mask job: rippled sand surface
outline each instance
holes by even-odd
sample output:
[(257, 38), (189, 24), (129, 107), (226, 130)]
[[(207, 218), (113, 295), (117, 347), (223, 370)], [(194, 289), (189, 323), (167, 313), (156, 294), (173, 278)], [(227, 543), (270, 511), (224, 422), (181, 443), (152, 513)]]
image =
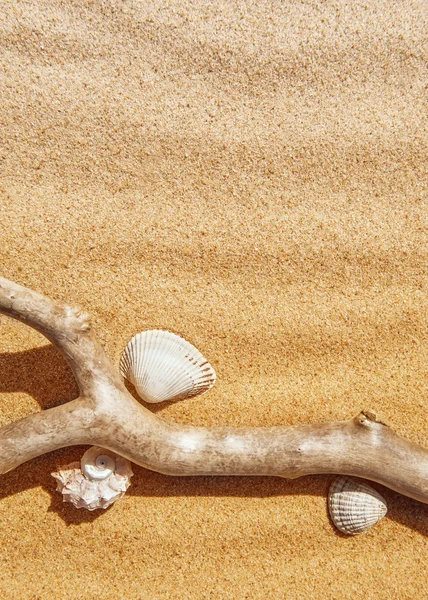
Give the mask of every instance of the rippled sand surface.
[[(196, 345), (217, 370), (218, 382), (208, 394), (154, 410), (168, 420), (199, 425), (265, 426), (348, 419), (370, 407), (402, 435), (426, 446), (428, 426), (427, 273), (427, 6), (424, 1), (192, 2), (49, 0), (45, 2), (11, 0), (0, 8), (1, 51), (0, 60), (0, 275), (87, 310), (108, 353), (117, 364), (124, 345), (139, 330), (160, 328), (175, 331)], [(377, 486), (389, 503), (389, 515), (365, 536), (349, 539), (335, 533), (327, 515), (326, 496), (331, 476), (307, 477), (291, 481), (269, 478), (170, 478), (136, 467), (130, 490), (120, 502), (105, 512), (87, 513), (62, 504), (51, 474), (59, 465), (79, 459), (85, 448), (66, 448), (32, 461), (0, 478), (0, 595), (2, 599), (125, 600), (381, 599), (426, 597), (428, 507)], [(0, 318), (0, 425), (75, 398), (78, 389), (61, 355), (44, 338), (21, 323)]]

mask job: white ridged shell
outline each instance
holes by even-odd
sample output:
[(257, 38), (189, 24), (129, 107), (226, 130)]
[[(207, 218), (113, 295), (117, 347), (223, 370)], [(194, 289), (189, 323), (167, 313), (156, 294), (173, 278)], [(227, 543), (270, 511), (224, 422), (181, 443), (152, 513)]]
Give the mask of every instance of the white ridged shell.
[(125, 348), (120, 361), (120, 371), (122, 376), (127, 379), (134, 385), (139, 396), (148, 403), (157, 403), (165, 401), (174, 401), (198, 395), (207, 391), (213, 386), (216, 380), (216, 375), (214, 369), (199, 351), (191, 344), (179, 336), (170, 332), (161, 330), (150, 330), (138, 334), (132, 338)]
[[(122, 497), (130, 485), (130, 479), (133, 474), (130, 462), (126, 459), (102, 448), (92, 447), (85, 454), (80, 462), (75, 462), (62, 467), (52, 475), (57, 481), (57, 490), (63, 494), (63, 501), (72, 503), (77, 508), (85, 508), (90, 511), (101, 508), (106, 509)], [(87, 473), (91, 474), (91, 469), (97, 461), (97, 457), (100, 459), (96, 467), (98, 478), (90, 478), (86, 476), (82, 469)], [(114, 464), (114, 469), (109, 468)], [(108, 468), (103, 468), (104, 464)]]
[(345, 476), (339, 476), (333, 480), (329, 490), (329, 512), (332, 520), (336, 527), (342, 532), (349, 535), (356, 535), (364, 532), (374, 525), (386, 515), (387, 511), (387, 505), (385, 499), (375, 490), (370, 486), (356, 479)]

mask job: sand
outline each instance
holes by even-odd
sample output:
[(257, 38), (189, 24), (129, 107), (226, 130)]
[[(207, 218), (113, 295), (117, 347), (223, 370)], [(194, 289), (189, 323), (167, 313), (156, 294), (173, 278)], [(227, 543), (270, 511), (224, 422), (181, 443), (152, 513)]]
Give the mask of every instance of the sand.
[[(265, 426), (348, 419), (367, 407), (381, 415), (396, 431), (418, 443), (427, 444), (428, 401), (427, 286), (427, 4), (423, 1), (203, 2), (13, 0), (1, 5), (1, 195), (1, 275), (59, 300), (78, 305), (90, 313), (101, 341), (116, 365), (127, 341), (140, 330), (162, 328), (178, 332), (198, 347), (215, 367), (219, 381), (208, 394), (154, 410), (168, 420), (199, 425)], [(85, 447), (73, 447), (42, 456), (0, 477), (0, 595), (2, 599), (184, 599), (427, 599), (428, 507), (377, 485), (389, 504), (389, 516), (362, 537), (348, 538), (336, 533), (327, 515), (326, 494), (333, 476), (314, 476), (290, 481), (273, 478), (173, 478), (136, 467), (130, 490), (111, 510), (88, 513), (63, 504), (50, 473), (62, 464), (79, 459)], [(61, 355), (43, 337), (16, 321), (0, 318), (0, 425), (75, 398), (78, 389)]]

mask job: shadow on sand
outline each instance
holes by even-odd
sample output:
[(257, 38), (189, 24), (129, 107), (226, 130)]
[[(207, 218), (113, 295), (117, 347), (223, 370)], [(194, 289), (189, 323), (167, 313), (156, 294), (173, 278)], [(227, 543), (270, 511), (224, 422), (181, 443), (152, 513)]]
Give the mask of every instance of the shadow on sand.
[[(329, 485), (334, 476), (307, 476), (293, 480), (271, 477), (171, 477), (150, 471), (133, 464), (134, 476), (127, 495), (146, 497), (250, 497), (259, 498), (292, 495), (327, 496)], [(68, 366), (59, 351), (51, 345), (16, 353), (0, 353), (0, 393), (24, 392), (36, 399), (43, 410), (64, 403), (78, 396), (78, 387)], [(62, 502), (62, 496), (56, 492), (56, 483), (50, 474), (60, 466), (80, 459), (87, 446), (76, 446), (61, 449), (28, 462), (8, 473), (0, 476), (0, 500), (26, 490), (40, 486), (51, 495), (52, 501), (49, 510), (56, 512), (66, 524), (73, 526), (98, 520), (111, 509), (90, 512), (82, 509), (77, 510), (70, 504)], [(389, 510), (387, 517), (428, 537), (428, 506), (394, 492), (378, 484), (372, 484), (387, 500)], [(165, 405), (155, 406), (156, 412), (160, 412)], [(131, 385), (126, 387), (138, 399)], [(337, 536), (346, 537), (334, 529)]]

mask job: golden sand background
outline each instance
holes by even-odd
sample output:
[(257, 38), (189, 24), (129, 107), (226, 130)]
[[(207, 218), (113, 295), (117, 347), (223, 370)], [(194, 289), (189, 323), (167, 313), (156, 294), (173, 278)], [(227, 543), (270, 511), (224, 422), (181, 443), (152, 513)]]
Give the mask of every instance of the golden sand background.
[[(377, 411), (400, 433), (427, 446), (428, 418), (427, 369), (427, 4), (423, 1), (203, 2), (13, 0), (1, 6), (1, 275), (88, 311), (109, 355), (117, 362), (129, 337), (144, 329), (163, 328), (180, 333), (203, 352), (217, 370), (218, 384), (206, 395), (156, 409), (164, 418), (197, 425), (259, 426), (349, 419), (365, 407)], [(293, 481), (270, 478), (171, 478), (136, 467), (131, 488), (122, 501), (106, 512), (87, 513), (62, 504), (50, 474), (57, 466), (79, 458), (85, 448), (67, 448), (32, 461), (0, 478), (0, 595), (2, 599), (174, 599), (427, 598), (428, 507), (378, 486), (389, 503), (389, 516), (364, 536), (350, 539), (335, 533), (327, 514), (325, 498), (332, 476), (307, 477)], [(41, 336), (16, 321), (0, 319), (0, 425), (74, 398), (78, 389), (61, 355)]]

